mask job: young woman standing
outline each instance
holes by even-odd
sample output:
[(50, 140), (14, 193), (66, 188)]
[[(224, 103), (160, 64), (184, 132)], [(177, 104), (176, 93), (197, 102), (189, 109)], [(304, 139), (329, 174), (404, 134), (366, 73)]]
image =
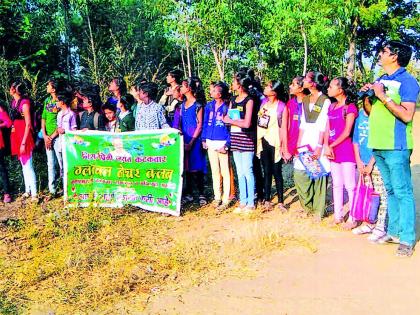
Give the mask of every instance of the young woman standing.
[(286, 96), (283, 84), (278, 81), (270, 81), (264, 89), (264, 95), (267, 97), (263, 101), (260, 109), (258, 113), (257, 134), (257, 156), (261, 159), (264, 172), (264, 209), (267, 211), (272, 210), (273, 204), (271, 201), (271, 194), (272, 178), (274, 174), (278, 198), (278, 209), (282, 211), (287, 211), (284, 206), (282, 166), (282, 157), (285, 147), (287, 151), (287, 137), (288, 111), (285, 105)]
[(35, 172), (34, 172), (32, 155), (34, 147), (33, 130), (31, 119), (31, 102), (27, 95), (27, 86), (25, 82), (17, 80), (12, 83), (9, 92), (12, 97), (11, 106), (11, 117), (12, 121), (11, 138), (11, 154), (17, 156), (22, 166), (23, 175), (25, 184), (25, 192), (23, 195), (24, 199), (32, 196), (32, 202), (38, 202), (36, 180)]
[[(329, 162), (327, 158), (321, 154), (324, 141), (324, 135), (326, 128), (328, 117), (328, 109), (331, 103), (327, 96), (323, 93), (328, 86), (328, 78), (321, 73), (312, 71), (307, 73), (303, 81), (303, 87), (309, 90), (310, 94), (303, 98), (302, 114), (299, 129), (299, 134), (297, 147), (306, 146), (313, 151), (313, 158), (319, 160), (328, 173), (329, 170)], [(316, 179), (313, 179), (306, 173), (305, 168), (299, 158), (295, 158), (294, 163), (294, 178), (296, 187), (302, 207), (309, 213), (315, 213), (320, 220), (324, 215), (326, 200), (326, 195), (328, 179), (326, 175)]]
[(249, 87), (252, 83), (251, 79), (243, 72), (239, 72), (233, 77), (232, 89), (237, 92), (237, 96), (231, 101), (229, 111), (237, 114), (225, 115), (224, 122), (231, 125), (231, 149), (233, 153), (238, 180), (239, 185), (240, 205), (234, 211), (234, 213), (252, 213), (255, 209), (255, 203), (254, 199), (255, 189), (255, 180), (253, 170), (253, 160), (255, 148), (255, 119), (253, 119), (253, 110), (254, 102), (249, 94)]
[(205, 154), (202, 147), (201, 141), (201, 137), (203, 117), (203, 107), (205, 103), (205, 99), (204, 92), (201, 81), (198, 77), (192, 77), (183, 81), (181, 87), (181, 93), (185, 96), (185, 100), (182, 104), (180, 113), (181, 125), (181, 129), (184, 139), (184, 155), (186, 180), (184, 202), (193, 202), (192, 191), (192, 187), (196, 186), (199, 193), (199, 204), (202, 206), (208, 203), (204, 194), (204, 174), (206, 170), (206, 163)]
[[(342, 223), (344, 215), (343, 210), (343, 188), (345, 187), (347, 191), (349, 199), (349, 205), (352, 205), (356, 183), (355, 182), (356, 160), (352, 140), (352, 132), (355, 120), (358, 114), (357, 108), (355, 104), (356, 100), (356, 90), (354, 84), (346, 78), (342, 77), (337, 77), (331, 81), (328, 90), (328, 96), (337, 100), (329, 107), (328, 116), (327, 131), (325, 134), (325, 155), (331, 160), (331, 174), (333, 182), (334, 215), (336, 224)], [(353, 218), (349, 217), (348, 228), (355, 228), (357, 223)]]

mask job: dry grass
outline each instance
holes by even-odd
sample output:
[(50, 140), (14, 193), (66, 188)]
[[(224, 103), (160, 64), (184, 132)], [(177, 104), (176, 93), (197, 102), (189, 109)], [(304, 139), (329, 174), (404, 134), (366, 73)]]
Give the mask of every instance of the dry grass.
[[(197, 212), (189, 212), (182, 218), (175, 218), (125, 209), (121, 210), (92, 208), (63, 210), (61, 201), (57, 200), (45, 206), (33, 206), (18, 211), (19, 220), (10, 220), (0, 230), (1, 247), (0, 252), (0, 312), (9, 314), (28, 313), (82, 314), (91, 313), (113, 313), (126, 307), (124, 301), (129, 301), (130, 309), (140, 311), (146, 307), (149, 297), (169, 288), (178, 288), (201, 284), (229, 273), (239, 275), (247, 270), (250, 258), (258, 258), (273, 250), (282, 249), (286, 246), (303, 246), (312, 251), (316, 250), (311, 240), (303, 236), (296, 235), (281, 226), (265, 224), (261, 214), (242, 219), (228, 213), (217, 218), (209, 206)], [(219, 227), (222, 222), (235, 227), (234, 237), (222, 229), (215, 234), (209, 227)]]

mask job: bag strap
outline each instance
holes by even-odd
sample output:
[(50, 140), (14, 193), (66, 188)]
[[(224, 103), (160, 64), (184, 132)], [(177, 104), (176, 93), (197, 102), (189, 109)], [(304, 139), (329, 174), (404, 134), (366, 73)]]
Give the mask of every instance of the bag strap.
[(94, 117), (94, 122), (93, 120), (95, 130), (98, 130), (99, 126), (99, 113), (97, 112), (95, 112)]

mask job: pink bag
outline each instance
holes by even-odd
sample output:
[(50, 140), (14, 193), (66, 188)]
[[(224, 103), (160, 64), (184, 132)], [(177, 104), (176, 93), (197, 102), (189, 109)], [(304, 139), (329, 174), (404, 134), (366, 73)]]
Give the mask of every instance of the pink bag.
[(371, 211), (372, 203), (372, 199), (379, 195), (374, 191), (371, 176), (369, 175), (365, 176), (360, 174), (357, 186), (355, 192), (353, 203), (350, 211), (350, 215), (357, 221), (370, 222), (369, 215)]

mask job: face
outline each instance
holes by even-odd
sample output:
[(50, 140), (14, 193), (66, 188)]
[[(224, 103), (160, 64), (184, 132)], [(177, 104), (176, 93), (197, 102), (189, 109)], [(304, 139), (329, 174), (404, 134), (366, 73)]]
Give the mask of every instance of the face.
[(51, 82), (48, 82), (46, 88), (46, 90), (48, 94), (55, 93), (56, 90), (55, 89), (52, 85)]
[(221, 88), (217, 86), (215, 87), (213, 87), (210, 91), (210, 96), (214, 99), (220, 99), (222, 95), (221, 92)]
[(191, 90), (189, 86), (188, 87), (188, 83), (184, 81), (184, 83), (183, 81), (180, 89), (180, 91), (184, 96), (187, 93)]
[(119, 90), (119, 89), (116, 83), (115, 84), (115, 80), (112, 80), (109, 85), (108, 90), (112, 93), (114, 93)]
[(169, 85), (170, 84), (175, 81), (175, 79), (172, 75), (168, 73), (167, 78), (166, 76), (166, 81)]
[(10, 95), (12, 95), (13, 96), (16, 92), (16, 88), (12, 86), (11, 86), (9, 90)]
[(58, 100), (57, 102), (57, 106), (61, 109), (65, 109), (66, 108), (65, 104), (62, 100)]
[(139, 94), (139, 90), (138, 92), (134, 86), (133, 85), (130, 89), (129, 93), (134, 97), (136, 101), (140, 101)]
[(111, 110), (107, 109), (105, 109), (104, 111), (105, 117), (109, 120), (107, 121), (111, 121), (115, 120), (115, 112)]
[(388, 47), (384, 47), (379, 53), (379, 57), (378, 64), (382, 66), (394, 63), (397, 58), (397, 55), (391, 52), (389, 48)]
[(237, 91), (239, 90), (240, 86), (240, 85), (237, 79), (235, 77), (232, 82), (232, 90)]
[(139, 97), (141, 101), (146, 102), (149, 100), (148, 97), (148, 93), (147, 93), (140, 89), (138, 93)]
[(299, 83), (298, 79), (295, 78), (289, 86), (289, 93), (293, 95), (295, 95), (303, 92), (303, 87), (299, 85)]
[(265, 87), (263, 93), (264, 95), (268, 97), (269, 96), (275, 96), (276, 94), (275, 90), (274, 92), (272, 88), (272, 84), (270, 81)]
[(340, 86), (338, 80), (334, 79), (335, 80), (332, 80), (328, 88), (328, 96), (331, 97), (336, 97), (342, 94), (343, 94), (343, 90)]
[(90, 101), (88, 97), (84, 96), (81, 96), (81, 98), (83, 102), (83, 108), (84, 110), (88, 110), (92, 109), (93, 105), (91, 101)]
[(305, 78), (303, 80), (303, 87), (306, 88), (311, 88), (313, 87), (315, 83), (312, 81), (312, 77), (308, 74), (306, 74)]
[(179, 99), (182, 98), (182, 92), (181, 94), (180, 89), (174, 89), (173, 92), (173, 96), (175, 99)]

